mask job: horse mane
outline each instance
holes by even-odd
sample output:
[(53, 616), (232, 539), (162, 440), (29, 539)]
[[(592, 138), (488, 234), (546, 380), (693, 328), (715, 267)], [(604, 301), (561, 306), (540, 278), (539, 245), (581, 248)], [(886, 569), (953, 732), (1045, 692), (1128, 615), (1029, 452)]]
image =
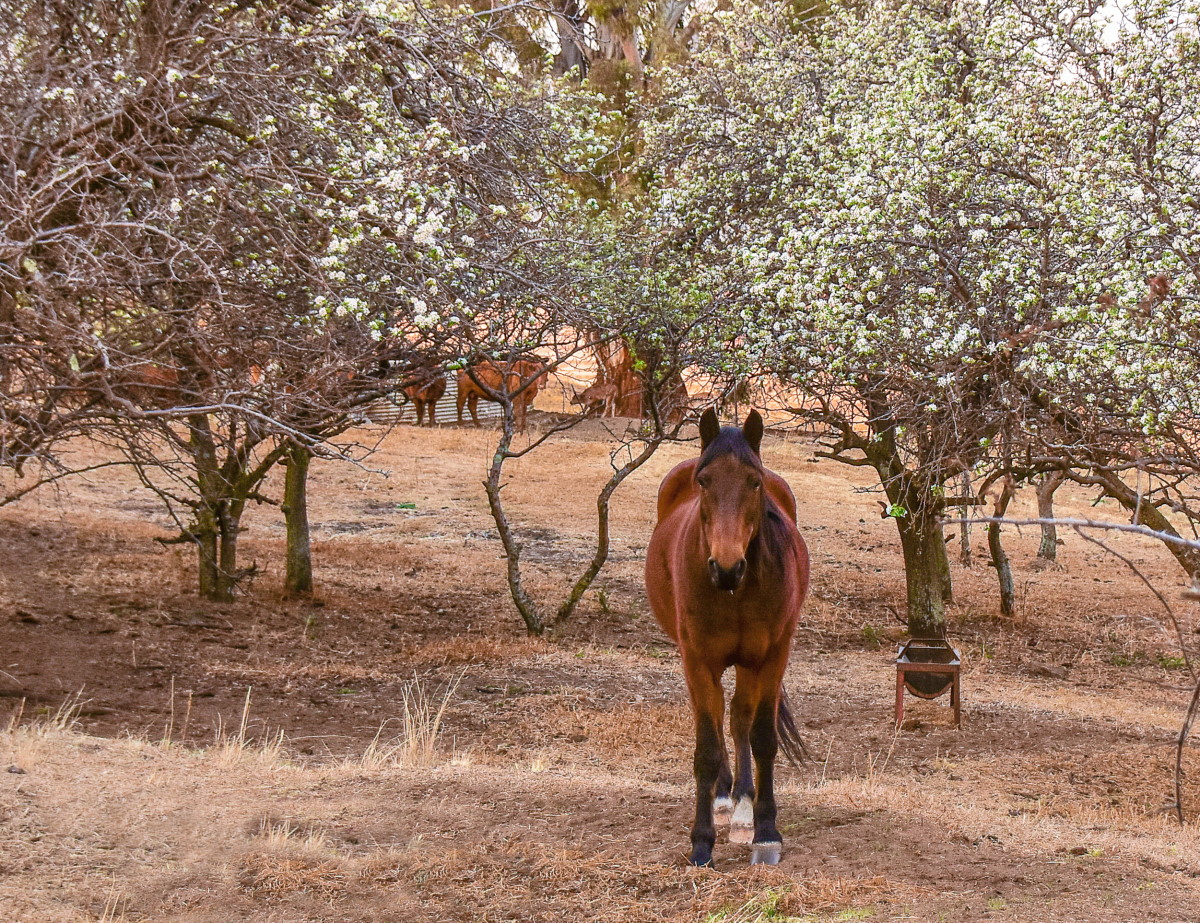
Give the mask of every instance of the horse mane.
[(750, 445), (741, 430), (735, 427), (723, 427), (715, 438), (704, 447), (694, 472), (696, 476), (709, 464), (719, 457), (727, 455), (734, 455), (736, 459), (761, 473), (764, 469), (760, 458)]
[[(757, 576), (762, 581), (770, 578), (772, 570), (779, 571), (792, 547), (791, 532), (786, 518), (776, 502), (767, 492), (764, 484), (763, 495), (763, 512), (758, 531), (747, 550), (752, 557)], [(758, 453), (754, 451), (740, 429), (735, 427), (723, 427), (715, 438), (704, 448), (694, 471), (694, 476), (698, 476), (705, 468), (719, 457), (731, 455), (738, 461), (750, 467), (761, 475), (766, 471)]]

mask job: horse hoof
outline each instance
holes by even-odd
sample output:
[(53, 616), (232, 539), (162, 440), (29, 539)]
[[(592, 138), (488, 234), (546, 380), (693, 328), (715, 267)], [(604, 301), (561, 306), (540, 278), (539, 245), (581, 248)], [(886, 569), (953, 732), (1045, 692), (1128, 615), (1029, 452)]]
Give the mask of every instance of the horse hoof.
[(753, 865), (776, 865), (780, 862), (783, 845), (779, 842), (753, 843), (750, 864)]
[(694, 852), (689, 856), (688, 863), (691, 866), (701, 868), (714, 868), (714, 862), (711, 853), (705, 854), (698, 854)]
[(714, 824), (724, 826), (730, 823), (733, 813), (733, 803), (730, 797), (718, 797), (714, 799), (713, 808)]

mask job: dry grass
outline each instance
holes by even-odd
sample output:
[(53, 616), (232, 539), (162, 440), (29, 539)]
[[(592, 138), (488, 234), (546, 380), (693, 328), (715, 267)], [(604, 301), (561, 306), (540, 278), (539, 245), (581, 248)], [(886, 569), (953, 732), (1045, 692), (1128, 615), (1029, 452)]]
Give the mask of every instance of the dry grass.
[(245, 858), (239, 866), (239, 887), (251, 895), (273, 900), (299, 895), (311, 895), (329, 902), (345, 895), (350, 876), (337, 861), (263, 854)]
[(252, 688), (248, 686), (237, 730), (231, 733), (220, 723), (217, 728), (213, 745), (208, 752), (212, 760), (220, 767), (230, 769), (245, 765), (253, 765), (270, 768), (278, 766), (283, 759), (285, 738), (284, 731), (272, 732), (266, 729), (260, 736), (251, 736), (250, 719)]
[[(415, 678), (401, 686), (400, 715), (381, 724), (374, 737), (360, 756), (348, 762), (350, 766), (373, 770), (422, 768), (432, 766), (438, 759), (437, 747), (444, 717), (462, 679), (460, 673), (437, 694), (431, 693), (419, 678)], [(392, 734), (393, 727), (399, 730)]]
[[(758, 874), (768, 880), (774, 876), (778, 882), (764, 887), (750, 875), (743, 881), (735, 877), (729, 886), (712, 888), (700, 903), (704, 913), (704, 923), (802, 923), (818, 915), (827, 917), (837, 914), (841, 920), (865, 919), (876, 916), (875, 910), (887, 905), (912, 904), (929, 896), (931, 892), (882, 877), (858, 878), (818, 875), (802, 881), (775, 876), (765, 871)], [(731, 902), (738, 900), (737, 891), (752, 891), (741, 904), (731, 907)]]
[(27, 715), (26, 702), (22, 699), (10, 715), (4, 732), (0, 736), (4, 743), (6, 760), (11, 770), (27, 773), (35, 767), (48, 739), (71, 732), (77, 725), (80, 711), (84, 704), (79, 693), (69, 696), (55, 708), (42, 707)]

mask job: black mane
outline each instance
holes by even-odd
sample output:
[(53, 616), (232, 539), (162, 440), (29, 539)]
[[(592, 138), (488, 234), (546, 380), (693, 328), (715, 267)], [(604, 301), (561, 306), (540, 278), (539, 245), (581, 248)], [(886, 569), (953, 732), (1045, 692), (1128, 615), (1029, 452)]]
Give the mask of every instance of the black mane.
[(703, 450), (695, 471), (696, 476), (709, 464), (717, 458), (726, 455), (733, 455), (739, 461), (760, 472), (764, 471), (760, 458), (747, 441), (741, 429), (734, 427), (723, 427), (718, 434)]

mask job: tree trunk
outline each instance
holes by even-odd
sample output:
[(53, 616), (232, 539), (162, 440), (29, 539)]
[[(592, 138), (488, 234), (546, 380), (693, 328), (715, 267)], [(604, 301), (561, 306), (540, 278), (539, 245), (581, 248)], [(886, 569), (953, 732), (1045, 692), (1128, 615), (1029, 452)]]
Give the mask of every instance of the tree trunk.
[(908, 509), (905, 514), (896, 518), (903, 551), (906, 578), (909, 634), (915, 638), (945, 638), (945, 604), (950, 594), (948, 583), (948, 563), (942, 529), (936, 515), (920, 509)]
[[(970, 567), (972, 563), (971, 532), (969, 519), (971, 512), (971, 508), (965, 505), (959, 508), (962, 521), (960, 525), (960, 564), (965, 567)], [(964, 470), (961, 476), (961, 495), (964, 499), (973, 497), (974, 491), (970, 471)]]
[[(1001, 527), (999, 523), (993, 522), (987, 525), (988, 545), (999, 583), (1001, 612), (1004, 617), (1011, 617), (1015, 610), (1015, 598), (1014, 585), (1010, 561), (1001, 543)], [(1011, 479), (1006, 477), (1003, 481), (993, 509), (993, 518), (1003, 518), (1015, 491), (1015, 485)]]
[(195, 527), (192, 532), (196, 545), (198, 556), (198, 572), (199, 592), (202, 598), (211, 600), (222, 601), (220, 586), (219, 548), (217, 518), (212, 512), (202, 508), (197, 514)]
[(936, 529), (940, 545), (940, 549), (934, 549), (940, 573), (942, 599), (944, 604), (953, 604), (953, 583), (946, 537), (943, 528), (939, 522)]
[(308, 596), (313, 592), (313, 580), (310, 527), (307, 504), (307, 478), (313, 453), (305, 446), (294, 444), (289, 447), (286, 464), (283, 510), (285, 516), (287, 541), (285, 586), (287, 594), (293, 596)]
[(190, 441), (199, 499), (195, 507), (196, 521), (192, 530), (198, 553), (199, 592), (202, 597), (216, 602), (227, 602), (233, 599), (234, 590), (241, 576), (237, 564), (237, 550), (241, 516), (244, 511), (246, 496), (236, 497), (228, 479), (218, 462), (216, 445), (209, 419), (203, 413), (189, 417)]
[(197, 486), (200, 497), (195, 513), (196, 521), (193, 533), (197, 544), (199, 591), (202, 598), (225, 603), (232, 599), (232, 584), (224, 567), (229, 560), (236, 562), (236, 543), (232, 549), (226, 549), (226, 538), (228, 534), (228, 515), (223, 509), (228, 491), (218, 463), (216, 444), (208, 417), (200, 413), (188, 418), (192, 454), (196, 471)]
[[(1065, 474), (1059, 470), (1045, 475), (1036, 488), (1039, 519), (1054, 519), (1053, 495), (1065, 478)], [(1057, 536), (1055, 524), (1043, 523), (1041, 527), (1041, 541), (1037, 555), (1038, 558), (1050, 562), (1056, 561), (1057, 547)]]
[(900, 536), (905, 565), (909, 634), (915, 638), (945, 638), (945, 605), (953, 599), (949, 561), (943, 529), (939, 517), (943, 507), (940, 499), (944, 485), (930, 482), (905, 467), (896, 442), (896, 433), (885, 401), (873, 399), (868, 395), (877, 438), (860, 447), (878, 474), (890, 505), (889, 513), (894, 516)]
[(528, 633), (532, 636), (542, 636), (547, 628), (546, 620), (536, 603), (528, 594), (524, 586), (520, 566), (521, 547), (514, 534), (505, 512), (501, 496), (503, 464), (509, 458), (514, 431), (514, 414), (512, 401), (506, 398), (499, 403), (503, 414), (500, 439), (492, 460), (484, 485), (490, 508), (505, 553), (507, 580), (513, 602), (524, 622)]
[(242, 576), (239, 572), (237, 559), (241, 517), (245, 504), (245, 500), (226, 499), (221, 502), (219, 518), (220, 527), (219, 534), (219, 598), (224, 601), (232, 601), (237, 583)]
[(507, 563), (507, 580), (511, 597), (530, 635), (539, 636), (560, 626), (569, 619), (607, 560), (610, 544), (610, 498), (628, 476), (633, 473), (652, 457), (667, 435), (660, 428), (646, 438), (642, 450), (619, 467), (615, 462), (617, 452), (613, 454), (613, 473), (597, 496), (597, 534), (595, 550), (591, 562), (572, 586), (566, 598), (552, 615), (530, 596), (524, 585), (521, 569), (521, 546), (505, 511), (501, 494), (503, 467), (506, 459), (518, 457), (524, 453), (512, 453), (511, 447), (514, 431), (514, 415), (512, 402), (500, 402), (504, 415), (500, 438), (484, 483), (490, 509), (504, 550)]
[(239, 572), (237, 558), (241, 516), (245, 501), (233, 501), (221, 498), (212, 498), (197, 511), (195, 527), (191, 531), (197, 548), (199, 593), (203, 598), (218, 602), (232, 602), (237, 583), (243, 575)]

